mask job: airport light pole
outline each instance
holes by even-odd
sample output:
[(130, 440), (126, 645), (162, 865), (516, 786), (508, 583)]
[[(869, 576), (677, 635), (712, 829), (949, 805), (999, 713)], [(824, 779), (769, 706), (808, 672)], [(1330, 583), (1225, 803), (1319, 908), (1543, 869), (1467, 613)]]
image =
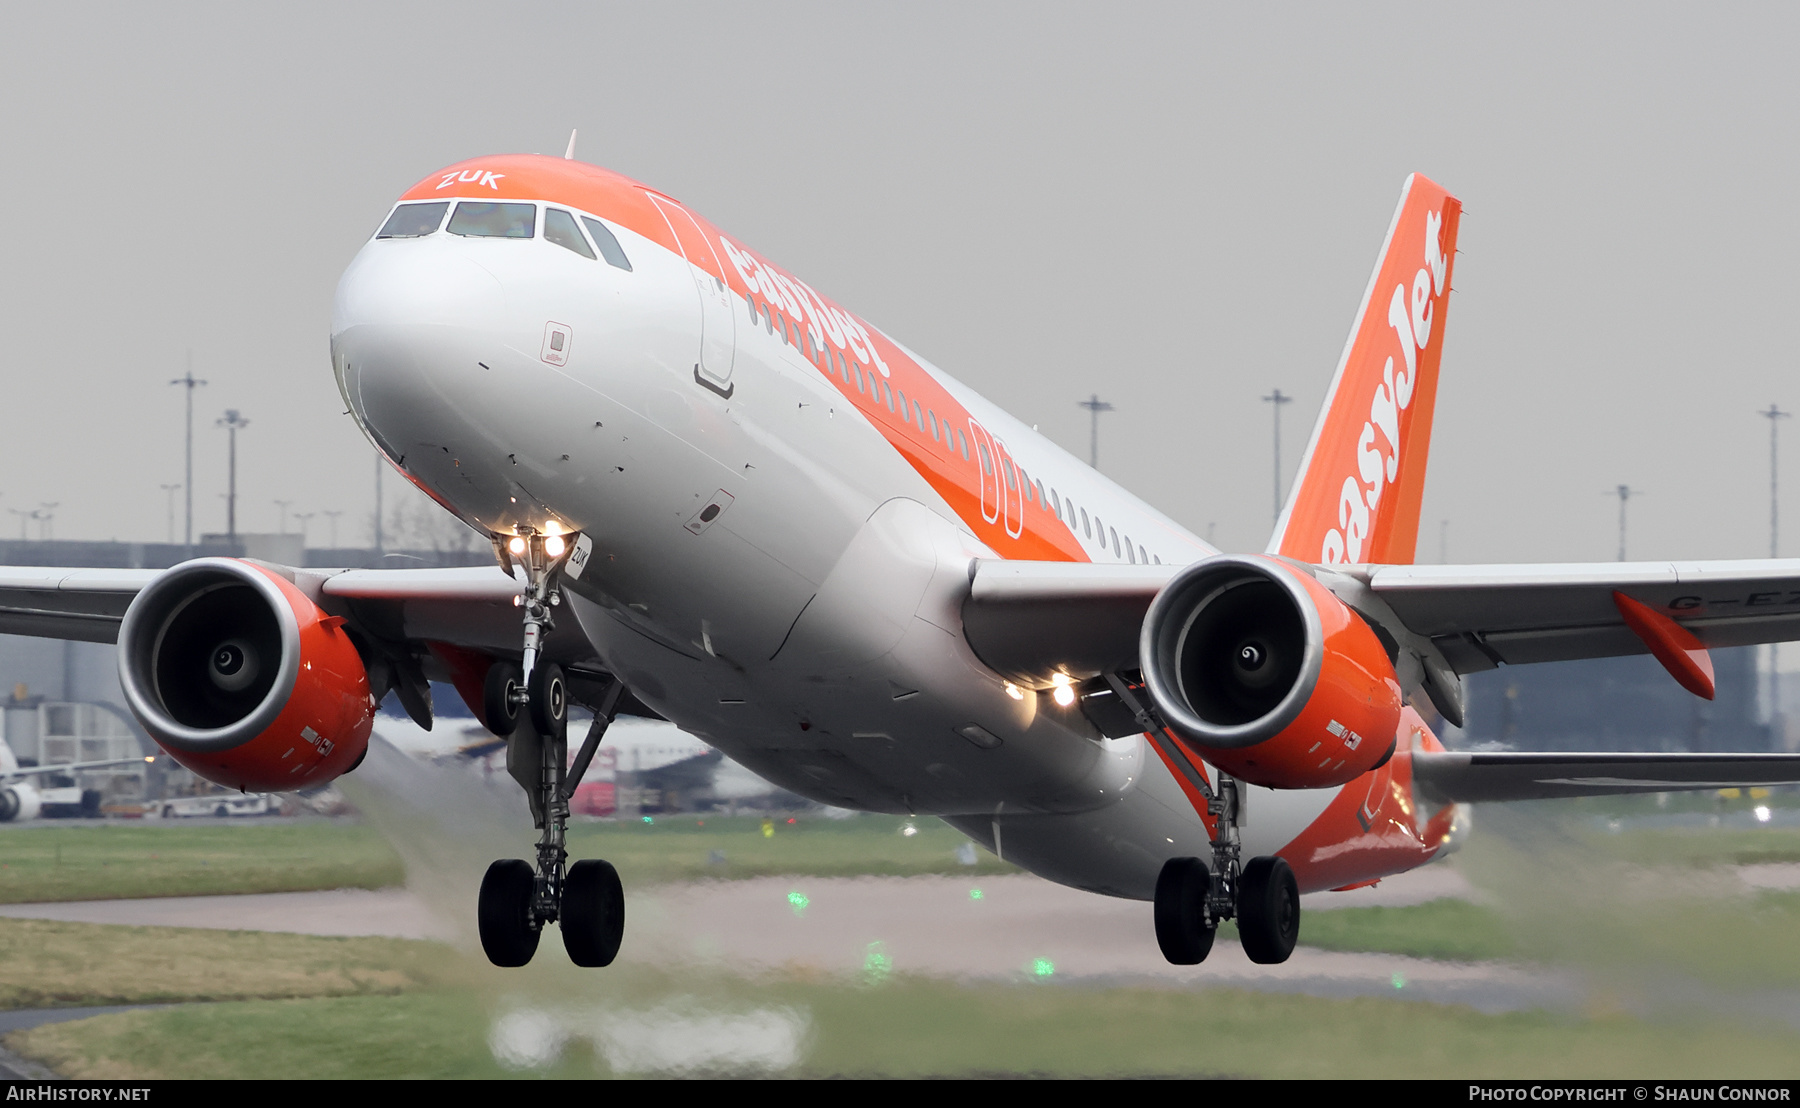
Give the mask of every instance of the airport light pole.
[(1621, 484), (1615, 490), (1602, 494), (1610, 496), (1617, 496), (1620, 502), (1619, 515), (1619, 534), (1618, 561), (1622, 562), (1626, 560), (1626, 506), (1631, 496), (1640, 495), (1642, 490), (1633, 489), (1627, 485)]
[(1292, 402), (1293, 397), (1284, 394), (1277, 387), (1272, 393), (1261, 398), (1263, 402), (1272, 403), (1274, 412), (1274, 498), (1273, 519), (1279, 520), (1282, 504), (1282, 472), (1280, 460), (1280, 443), (1281, 407), (1285, 404)]
[(167, 523), (168, 543), (173, 546), (174, 540), (173, 511), (173, 495), (174, 491), (183, 487), (180, 483), (166, 483), (159, 486), (166, 493), (167, 509)]
[(16, 509), (7, 510), (19, 518), (20, 533), (19, 535), (20, 541), (28, 541), (27, 529), (28, 522), (36, 518), (36, 510)]
[(1102, 401), (1096, 394), (1092, 394), (1089, 399), (1078, 402), (1078, 406), (1088, 409), (1091, 415), (1090, 442), (1090, 466), (1097, 470), (1097, 439), (1098, 415), (1102, 412), (1109, 412), (1115, 410), (1114, 405), (1108, 402)]
[(336, 549), (338, 545), (338, 517), (343, 514), (342, 510), (323, 510), (321, 514), (325, 515), (330, 521), (331, 533), (331, 548)]
[(295, 517), (299, 522), (301, 528), (302, 550), (306, 549), (309, 520), (317, 513), (313, 512), (307, 512), (303, 513), (295, 513)]
[(248, 426), (249, 421), (242, 417), (238, 409), (228, 409), (215, 425), (227, 428), (229, 438), (228, 491), (226, 495), (228, 512), (228, 542), (235, 546), (237, 534), (235, 527), (236, 477), (235, 450), (235, 438), (239, 429)]
[[(1769, 408), (1758, 413), (1770, 421), (1770, 542), (1769, 555), (1771, 559), (1778, 558), (1778, 487), (1777, 446), (1779, 419), (1790, 417), (1792, 413), (1781, 411), (1773, 401)], [(1779, 749), (1776, 732), (1781, 716), (1779, 673), (1779, 644), (1772, 642), (1769, 646), (1769, 714), (1771, 748)]]
[(180, 385), (185, 387), (186, 401), (186, 446), (185, 465), (186, 513), (184, 538), (185, 556), (191, 558), (193, 553), (193, 506), (192, 502), (193, 476), (193, 394), (195, 388), (204, 386), (209, 382), (193, 378), (190, 351), (188, 357), (188, 367), (184, 378), (169, 381), (170, 386)]
[(39, 511), (34, 513), (34, 517), (40, 521), (40, 541), (48, 541), (53, 538), (53, 531), (54, 509), (59, 506), (60, 502), (41, 502)]
[(279, 534), (287, 534), (287, 509), (294, 502), (287, 500), (283, 500), (277, 499), (272, 502), (278, 506), (280, 514)]

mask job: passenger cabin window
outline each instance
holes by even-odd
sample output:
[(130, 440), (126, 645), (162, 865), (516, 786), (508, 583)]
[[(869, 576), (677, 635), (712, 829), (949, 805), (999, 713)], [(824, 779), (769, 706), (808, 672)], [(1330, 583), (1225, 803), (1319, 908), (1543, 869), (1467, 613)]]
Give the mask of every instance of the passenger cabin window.
[(1083, 507), (1080, 512), (1083, 529), (1089, 539), (1091, 539), (1093, 533), (1091, 528), (1088, 514)]
[(958, 450), (965, 460), (969, 460), (969, 453), (966, 440), (961, 429), (955, 429), (955, 435), (956, 445)]
[(449, 205), (447, 201), (439, 203), (407, 204), (398, 206), (377, 234), (377, 239), (394, 238), (421, 237), (437, 232)]
[(580, 220), (588, 230), (603, 258), (608, 264), (628, 272), (632, 271), (632, 266), (612, 232), (600, 221), (583, 215)]
[(595, 259), (596, 255), (583, 237), (570, 212), (547, 207), (544, 218), (544, 236), (546, 240), (590, 259)]
[(536, 207), (531, 204), (476, 202), (459, 202), (447, 228), (450, 233), (471, 237), (498, 237), (528, 239), (534, 237)]
[(919, 402), (915, 399), (913, 402), (913, 409), (915, 421), (921, 430), (925, 430), (925, 420), (922, 408)]

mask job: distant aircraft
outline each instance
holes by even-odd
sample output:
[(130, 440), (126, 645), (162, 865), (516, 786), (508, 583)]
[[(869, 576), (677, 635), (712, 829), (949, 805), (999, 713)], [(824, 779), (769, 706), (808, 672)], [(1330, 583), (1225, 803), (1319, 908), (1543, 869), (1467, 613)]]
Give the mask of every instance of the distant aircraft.
[(44, 813), (46, 807), (92, 816), (98, 816), (98, 794), (91, 795), (77, 784), (66, 786), (41, 786), (31, 781), (31, 777), (52, 776), (71, 776), (78, 772), (154, 762), (153, 756), (36, 766), (22, 766), (8, 743), (0, 737), (0, 823), (29, 821)]
[[(1414, 704), (1462, 723), (1462, 674), (1506, 664), (1649, 652), (1699, 696), (1713, 691), (1708, 648), (1800, 638), (1800, 561), (1412, 566), (1461, 205), (1427, 178), (1409, 177), (1285, 509), (1263, 555), (1223, 555), (864, 320), (663, 194), (612, 172), (563, 158), (482, 156), (430, 175), (400, 198), (337, 286), (330, 357), (346, 406), (386, 460), (439, 504), (491, 538), (498, 569), (323, 571), (205, 558), (164, 571), (0, 570), (0, 631), (118, 642), (124, 694), (140, 722), (177, 761), (212, 781), (253, 791), (315, 786), (357, 766), (376, 704), (392, 689), (422, 727), (430, 723), (429, 679), (449, 680), (507, 750), (542, 833), (535, 859), (494, 862), (478, 902), (481, 941), (496, 964), (524, 965), (551, 921), (578, 965), (610, 964), (620, 941), (625, 900), (615, 870), (600, 859), (568, 863), (563, 836), (570, 795), (616, 713), (659, 715), (791, 791), (845, 808), (939, 816), (1005, 858), (1065, 885), (1152, 902), (1155, 934), (1171, 962), (1204, 959), (1220, 920), (1234, 918), (1251, 959), (1279, 963), (1296, 944), (1301, 892), (1352, 887), (1423, 864), (1456, 844), (1472, 801), (1795, 782), (1800, 758), (1772, 755), (1446, 753)], [(1064, 278), (1102, 272), (1104, 238), (1072, 239)], [(564, 729), (571, 699), (597, 713), (569, 769)], [(1050, 285), (1045, 311), (1081, 327), (1079, 308)]]

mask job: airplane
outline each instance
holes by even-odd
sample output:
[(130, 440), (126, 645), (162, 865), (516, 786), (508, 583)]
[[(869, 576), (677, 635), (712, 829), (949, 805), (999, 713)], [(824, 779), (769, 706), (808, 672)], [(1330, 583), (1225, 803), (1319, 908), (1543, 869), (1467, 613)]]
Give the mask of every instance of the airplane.
[[(1001, 857), (1060, 884), (1151, 903), (1150, 924), (1171, 963), (1200, 963), (1229, 918), (1253, 962), (1281, 963), (1298, 942), (1301, 893), (1366, 885), (1444, 855), (1466, 835), (1470, 802), (1800, 782), (1800, 757), (1780, 755), (1456, 753), (1443, 749), (1425, 713), (1462, 725), (1464, 674), (1501, 665), (1648, 652), (1694, 694), (1712, 696), (1710, 648), (1800, 638), (1800, 561), (1413, 566), (1462, 204), (1429, 178), (1408, 177), (1284, 510), (1262, 554), (1222, 554), (866, 321), (662, 192), (567, 155), (480, 156), (433, 173), (402, 194), (349, 265), (336, 290), (329, 357), (348, 413), (394, 469), (492, 542), (497, 568), (327, 571), (206, 557), (162, 571), (0, 569), (0, 632), (117, 642), (122, 690), (141, 724), (176, 761), (211, 781), (251, 791), (317, 786), (357, 767), (377, 704), (391, 691), (420, 726), (431, 724), (429, 681), (448, 681), (497, 737), (540, 830), (534, 858), (495, 861), (476, 904), (482, 947), (495, 965), (525, 965), (552, 922), (576, 965), (611, 964), (622, 940), (625, 900), (617, 872), (602, 859), (569, 860), (564, 837), (570, 797), (617, 714), (661, 716), (778, 785), (835, 807), (940, 817)], [(595, 712), (578, 746), (566, 732), (571, 701)]]
[(45, 776), (71, 776), (79, 772), (155, 762), (150, 756), (31, 766), (22, 765), (5, 739), (0, 737), (0, 823), (34, 820), (48, 808), (53, 815), (60, 811), (72, 814), (98, 815), (99, 793), (83, 789), (77, 784), (43, 787), (32, 782), (29, 778)]

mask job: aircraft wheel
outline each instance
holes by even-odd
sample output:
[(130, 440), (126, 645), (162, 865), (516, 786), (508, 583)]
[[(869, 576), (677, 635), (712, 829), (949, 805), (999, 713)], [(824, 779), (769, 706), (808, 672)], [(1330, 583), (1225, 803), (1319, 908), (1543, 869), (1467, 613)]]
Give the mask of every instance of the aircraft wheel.
[(508, 662), (498, 662), (490, 666), (484, 681), (483, 698), (483, 722), (492, 733), (501, 738), (509, 737), (516, 731), (519, 717), (519, 709), (517, 691), (520, 686), (520, 675), (517, 667)]
[(1216, 932), (1216, 921), (1207, 918), (1204, 902), (1211, 887), (1211, 875), (1204, 861), (1197, 857), (1168, 859), (1160, 872), (1155, 892), (1154, 907), (1155, 932), (1161, 952), (1172, 965), (1191, 965), (1201, 963), (1210, 952)]
[(567, 953), (576, 966), (603, 967), (613, 963), (621, 944), (624, 922), (625, 905), (622, 885), (614, 867), (603, 860), (581, 860), (568, 869), (563, 888), (560, 924)]
[(0, 789), (0, 822), (11, 822), (19, 815), (22, 805), (16, 793), (9, 789)]
[(523, 860), (507, 859), (493, 862), (483, 879), (478, 900), (478, 926), (483, 950), (494, 965), (505, 967), (520, 967), (530, 962), (538, 945), (540, 932), (532, 927), (531, 908), (535, 883), (533, 867)]
[(540, 661), (533, 667), (527, 699), (532, 722), (539, 734), (547, 738), (560, 738), (566, 730), (568, 700), (566, 682), (562, 668), (557, 664)]
[(1293, 951), (1299, 931), (1300, 907), (1297, 883), (1289, 865), (1279, 856), (1263, 856), (1252, 859), (1244, 868), (1238, 887), (1237, 921), (1243, 948), (1252, 962), (1263, 964), (1278, 964), (1286, 961)]

